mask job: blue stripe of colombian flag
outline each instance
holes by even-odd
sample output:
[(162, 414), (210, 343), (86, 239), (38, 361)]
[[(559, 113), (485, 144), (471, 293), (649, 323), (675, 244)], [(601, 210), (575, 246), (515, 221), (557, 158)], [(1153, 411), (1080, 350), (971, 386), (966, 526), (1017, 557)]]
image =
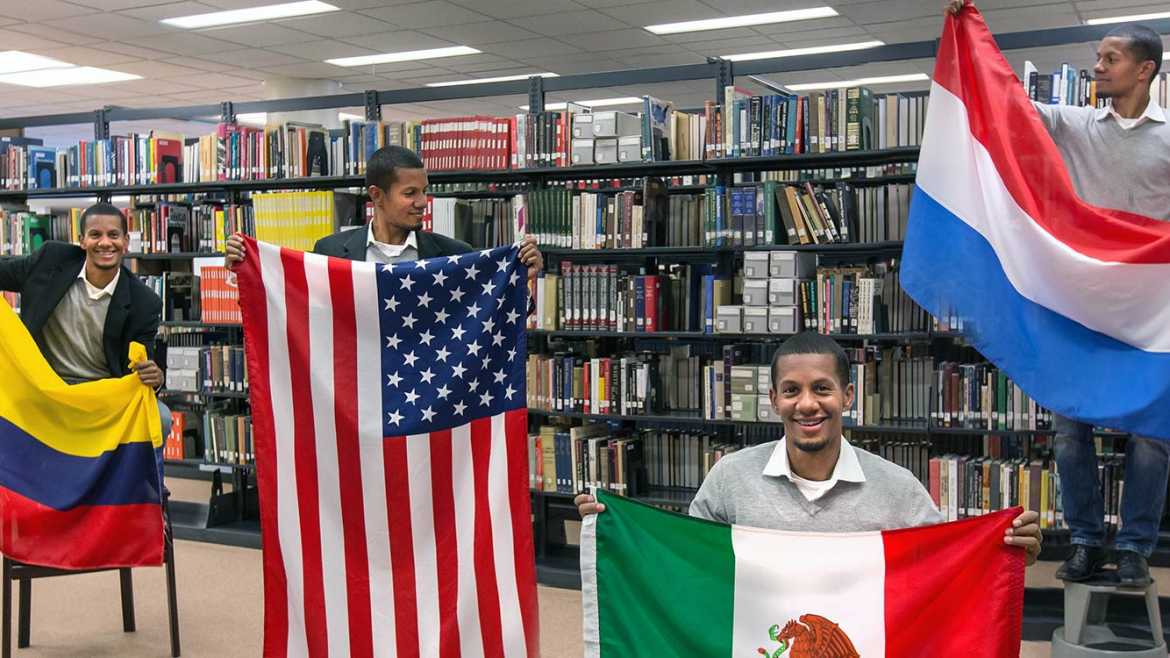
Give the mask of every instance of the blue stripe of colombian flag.
[(156, 465), (154, 450), (150, 442), (122, 443), (115, 450), (106, 452), (97, 457), (83, 457), (62, 453), (41, 442), (4, 418), (0, 416), (0, 441), (4, 446), (4, 458), (0, 463), (0, 487), (55, 510), (64, 511), (83, 505), (121, 505), (151, 503), (157, 505), (161, 502), (156, 483), (143, 477)]
[(1104, 427), (1123, 427), (1141, 436), (1170, 439), (1170, 371), (1170, 354), (1145, 351), (1090, 329), (1022, 296), (1007, 278), (997, 255), (985, 238), (916, 185), (912, 202), (915, 218), (909, 222), (901, 273), (902, 286), (920, 305), (939, 318), (952, 311), (965, 318), (992, 318), (996, 320), (963, 326), (970, 343), (1011, 377), (1041, 405)]

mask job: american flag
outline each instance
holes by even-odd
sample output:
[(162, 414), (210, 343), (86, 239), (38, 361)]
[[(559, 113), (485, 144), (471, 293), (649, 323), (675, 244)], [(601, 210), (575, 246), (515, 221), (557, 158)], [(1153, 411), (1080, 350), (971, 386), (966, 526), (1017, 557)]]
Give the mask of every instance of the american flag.
[(264, 551), (264, 656), (537, 657), (536, 585), (528, 484), (525, 370), (526, 271), (514, 246), (454, 256), (384, 265), (329, 258), (250, 241), (239, 274), (252, 401)]

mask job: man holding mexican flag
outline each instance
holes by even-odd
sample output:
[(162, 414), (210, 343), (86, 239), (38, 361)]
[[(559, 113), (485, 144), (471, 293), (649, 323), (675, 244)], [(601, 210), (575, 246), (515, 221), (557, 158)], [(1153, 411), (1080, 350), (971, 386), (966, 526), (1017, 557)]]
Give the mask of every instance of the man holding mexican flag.
[(714, 465), (691, 505), (689, 519), (615, 496), (580, 494), (575, 501), (583, 518), (582, 563), (586, 656), (816, 656), (820, 658), (886, 655), (1008, 655), (1019, 650), (1024, 565), (1033, 563), (1041, 548), (1037, 513), (1010, 510), (960, 522), (910, 530), (944, 521), (924, 487), (910, 472), (867, 451), (855, 449), (842, 437), (842, 414), (854, 397), (847, 355), (829, 336), (806, 331), (784, 342), (773, 356), (771, 402), (784, 421), (784, 438), (731, 453)]

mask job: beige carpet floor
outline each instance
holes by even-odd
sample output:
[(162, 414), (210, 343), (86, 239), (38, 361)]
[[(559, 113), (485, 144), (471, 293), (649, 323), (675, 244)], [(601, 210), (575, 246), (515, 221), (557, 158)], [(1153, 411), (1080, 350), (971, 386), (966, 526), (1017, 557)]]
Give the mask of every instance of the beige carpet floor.
[[(15, 658), (101, 658), (164, 657), (169, 655), (164, 577), (162, 569), (139, 569), (134, 571), (138, 632), (122, 634), (116, 573), (88, 574), (33, 582), (32, 647), (14, 652)], [(182, 541), (175, 544), (183, 655), (191, 657), (252, 657), (260, 655), (262, 628), (261, 552), (254, 550)], [(542, 658), (576, 658), (582, 655), (580, 592), (543, 587), (539, 590)], [(1055, 563), (1041, 563), (1028, 571), (1029, 586), (1055, 586)], [(195, 498), (205, 493), (206, 483), (178, 483), (170, 485), (178, 496)], [(1025, 643), (1021, 656), (1037, 658), (1050, 656), (1049, 643)], [(1162, 583), (1170, 583), (1170, 570), (1160, 570), (1156, 575)]]

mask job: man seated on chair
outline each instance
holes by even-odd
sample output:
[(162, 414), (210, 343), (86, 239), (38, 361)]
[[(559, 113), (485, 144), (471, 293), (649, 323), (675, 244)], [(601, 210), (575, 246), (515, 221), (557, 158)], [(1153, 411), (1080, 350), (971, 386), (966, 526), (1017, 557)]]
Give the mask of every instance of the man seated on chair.
[[(123, 376), (135, 371), (143, 383), (157, 390), (164, 384), (163, 372), (152, 359), (128, 365), (128, 353), (130, 342), (141, 342), (152, 357), (155, 337), (160, 323), (161, 299), (122, 265), (128, 242), (126, 217), (120, 209), (108, 203), (97, 203), (86, 209), (80, 219), (80, 246), (52, 240), (28, 256), (0, 257), (0, 290), (21, 293), (21, 319), (55, 372), (69, 384)], [(171, 411), (160, 401), (158, 405), (164, 438), (170, 432)], [(157, 452), (161, 483), (161, 449)]]

